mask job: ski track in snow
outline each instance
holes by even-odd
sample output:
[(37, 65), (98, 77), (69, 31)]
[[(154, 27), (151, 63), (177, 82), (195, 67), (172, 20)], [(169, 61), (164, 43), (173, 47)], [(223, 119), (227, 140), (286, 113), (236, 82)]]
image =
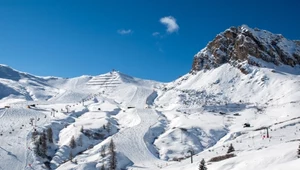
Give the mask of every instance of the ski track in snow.
[(155, 157), (148, 149), (144, 139), (145, 134), (146, 134), (151, 126), (157, 122), (157, 120), (158, 116), (154, 110), (150, 109), (146, 110), (147, 109), (137, 109), (136, 111), (141, 119), (141, 122), (137, 125), (133, 127), (125, 129), (118, 134), (114, 136), (113, 140), (115, 141), (117, 148), (118, 151), (121, 152), (131, 160), (134, 164), (130, 169), (142, 169), (146, 168), (157, 169), (159, 168), (156, 166), (163, 164), (164, 162)]
[(160, 160), (153, 155), (148, 149), (144, 139), (145, 134), (147, 133), (150, 127), (156, 123), (159, 116), (154, 110), (150, 109), (144, 109), (146, 102), (147, 98), (152, 94), (152, 90), (138, 87), (131, 100), (130, 105), (136, 107), (135, 111), (138, 115), (140, 119), (140, 123), (135, 126), (127, 128), (114, 136), (113, 139), (115, 141), (117, 150), (125, 155), (129, 159), (133, 162), (133, 166), (129, 167), (129, 169), (146, 169), (144, 168), (153, 169), (159, 169), (158, 167), (165, 163), (164, 161)]
[(6, 108), (1, 115), (0, 118), (0, 119), (5, 116), (6, 112)]
[[(37, 123), (38, 130), (48, 122), (51, 118), (44, 118), (46, 112), (45, 108), (65, 109), (66, 104), (72, 106), (74, 114), (57, 113), (57, 117), (53, 118), (56, 123), (53, 127), (59, 137), (62, 142), (57, 144), (68, 143), (68, 137), (79, 132), (78, 124), (83, 123), (87, 130), (101, 129), (100, 123), (110, 120), (114, 124), (115, 132), (118, 127), (122, 130), (105, 139), (113, 139), (116, 145), (117, 153), (129, 159), (119, 159), (120, 167), (133, 170), (147, 169), (152, 170), (160, 169), (179, 170), (188, 170), (197, 169), (201, 159), (209, 160), (210, 158), (224, 154), (228, 145), (233, 143), (236, 150), (236, 157), (221, 162), (208, 164), (208, 169), (215, 170), (238, 170), (242, 169), (253, 170), (297, 170), (300, 159), (296, 159), (296, 149), (298, 148), (300, 128), (299, 119), (299, 75), (287, 75), (287, 77), (263, 68), (259, 71), (254, 71), (253, 76), (243, 74), (229, 65), (224, 65), (213, 70), (193, 75), (189, 74), (180, 79), (165, 85), (166, 89), (155, 88), (156, 92), (145, 82), (127, 80), (118, 86), (116, 82), (120, 77), (107, 78), (103, 84), (85, 86), (86, 82), (80, 79), (73, 79), (57, 85), (58, 93), (47, 101), (39, 101), (40, 110), (30, 109), (26, 107), (29, 103), (33, 104), (37, 101), (24, 101), (20, 99), (14, 99), (15, 103), (11, 104), (11, 100), (4, 100), (3, 107), (10, 104), (11, 108), (0, 110), (0, 129), (2, 136), (0, 136), (0, 170), (45, 169), (42, 159), (36, 157), (27, 146), (32, 146), (31, 133), (33, 128), (29, 123), (30, 118), (41, 118)], [(92, 148), (88, 148), (88, 142), (83, 153), (77, 153), (74, 159), (79, 160), (77, 164), (68, 161), (68, 151), (55, 153), (62, 154), (59, 164), (60, 169), (98, 169), (103, 163), (106, 167), (109, 157), (100, 157), (100, 147), (106, 145), (108, 141), (102, 141), (95, 144)], [(209, 147), (196, 153), (193, 164), (190, 163), (187, 152), (190, 146), (199, 146), (198, 139)], [(265, 126), (270, 126), (272, 138), (264, 140), (265, 130), (257, 131), (255, 130)], [(78, 105), (82, 98), (90, 100), (85, 103), (87, 110), (83, 110), (84, 106)], [(92, 100), (94, 92), (100, 95), (96, 102)], [(161, 160), (153, 154), (152, 149), (156, 149), (160, 158), (168, 161)], [(251, 127), (247, 128), (242, 127), (245, 122), (251, 123)], [(181, 162), (172, 161), (172, 158), (183, 158)], [(89, 116), (76, 117), (85, 111)], [(73, 124), (73, 126), (64, 126), (69, 129), (62, 130), (63, 125)], [(219, 116), (220, 111), (227, 112), (223, 117)], [(203, 103), (208, 104), (208, 108), (202, 108)], [(157, 137), (153, 142), (151, 134)], [(45, 95), (53, 95), (47, 92), (45, 88)], [(207, 145), (212, 142), (216, 142), (211, 146)], [(269, 80), (261, 80), (266, 76)], [(160, 98), (154, 102), (155, 96)], [(181, 133), (184, 129), (189, 133)], [(45, 106), (40, 105), (45, 102)], [(228, 130), (224, 129), (224, 124)], [(238, 113), (237, 117), (234, 113)], [(127, 166), (132, 161), (131, 165)]]
[(32, 169), (32, 168), (27, 166), (33, 162), (32, 151), (28, 149), (28, 143), (30, 140), (29, 134), (32, 129), (32, 125), (29, 125), (29, 120), (31, 117), (37, 119), (35, 118), (39, 117), (41, 121), (37, 121), (37, 126), (46, 124), (47, 119), (43, 119), (44, 114), (40, 113), (40, 112), (25, 108), (21, 107), (15, 108), (10, 108), (4, 111), (1, 117), (0, 122), (1, 128), (3, 135), (1, 138), (5, 137), (7, 140), (1, 142), (0, 151), (0, 157), (2, 161), (0, 169), (7, 169), (9, 166), (11, 170)]

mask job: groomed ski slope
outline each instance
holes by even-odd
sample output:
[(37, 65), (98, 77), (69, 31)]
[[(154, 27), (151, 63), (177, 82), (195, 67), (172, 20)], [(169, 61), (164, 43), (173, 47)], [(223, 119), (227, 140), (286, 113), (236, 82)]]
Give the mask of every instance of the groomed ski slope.
[[(299, 74), (273, 72), (269, 69), (252, 67), (253, 72), (245, 76), (238, 70), (228, 65), (224, 65), (213, 70), (193, 75), (189, 74), (174, 82), (157, 85), (148, 81), (120, 77), (120, 83), (113, 86), (105, 87), (98, 84), (88, 84), (90, 78), (82, 77), (82, 81), (72, 80), (66, 84), (57, 82), (56, 87), (62, 86), (60, 93), (49, 100), (39, 101), (20, 101), (17, 97), (12, 103), (5, 99), (0, 102), (2, 106), (10, 105), (11, 109), (0, 109), (0, 129), (3, 134), (0, 138), (1, 145), (0, 152), (0, 169), (46, 169), (42, 159), (35, 156), (28, 146), (33, 146), (30, 133), (33, 128), (29, 123), (30, 118), (41, 118), (36, 123), (40, 132), (51, 125), (54, 135), (55, 147), (48, 150), (52, 158), (50, 163), (56, 163), (55, 169), (77, 169), (100, 169), (102, 165), (109, 166), (109, 158), (108, 149), (105, 156), (101, 156), (101, 146), (107, 147), (112, 138), (115, 142), (119, 169), (144, 169), (189, 170), (198, 169), (199, 162), (203, 158), (207, 161), (213, 157), (225, 154), (229, 144), (233, 144), (236, 150), (236, 157), (216, 163), (207, 163), (208, 170), (297, 170), (300, 159), (296, 159), (296, 153), (299, 143), (300, 124), (299, 120)], [(73, 163), (69, 159), (69, 142), (73, 135), (77, 140), (80, 135), (83, 140), (83, 146), (75, 148)], [(79, 131), (82, 125), (86, 131), (105, 133), (105, 138), (97, 140), (88, 137)], [(255, 131), (262, 126), (270, 126), (272, 138), (271, 140), (262, 140), (265, 130)], [(188, 149), (195, 149), (194, 163), (190, 164)], [(113, 126), (110, 134), (101, 127), (109, 122)], [(25, 107), (30, 103), (38, 103), (37, 108), (31, 109)], [(55, 117), (50, 117), (51, 109), (58, 110)], [(251, 123), (251, 128), (242, 128), (245, 122)], [(114, 78), (114, 72), (104, 77)], [(174, 161), (174, 158), (184, 158), (180, 162)], [(65, 110), (65, 105), (69, 105), (69, 114)], [(104, 84), (108, 85), (111, 80), (107, 79)], [(9, 132), (15, 127), (11, 136)], [(87, 99), (83, 104), (78, 102)], [(219, 112), (226, 112), (221, 116)], [(25, 128), (19, 128), (24, 124)], [(238, 117), (233, 115), (239, 113)]]
[[(1, 140), (0, 152), (0, 156), (1, 162), (0, 169), (13, 169), (11, 170), (32, 169), (27, 165), (33, 163), (33, 157), (32, 159), (33, 154), (31, 148), (29, 148), (28, 141), (30, 141), (30, 133), (33, 129), (43, 125), (48, 121), (48, 117), (47, 117), (41, 112), (30, 109), (25, 108), (25, 104), (23, 107), (17, 107), (1, 110), (0, 117), (0, 122), (1, 134), (0, 138), (4, 139), (6, 140)], [(34, 126), (29, 124), (31, 118), (34, 118)]]
[(155, 111), (150, 109), (149, 110), (143, 109), (137, 109), (136, 111), (141, 119), (140, 123), (134, 127), (128, 128), (120, 132), (113, 137), (114, 142), (115, 140), (116, 147), (118, 152), (122, 152), (127, 158), (133, 162), (133, 166), (127, 168), (132, 169), (158, 169), (158, 166), (164, 165), (164, 161), (162, 161), (157, 158), (148, 150), (147, 145), (145, 142), (144, 137), (147, 132), (151, 126), (152, 125), (156, 122), (158, 117)]
[(134, 164), (127, 168), (132, 170), (136, 169), (149, 169), (153, 170), (155, 169), (159, 169), (158, 167), (163, 165), (165, 162), (157, 158), (148, 150), (147, 145), (144, 139), (144, 137), (148, 131), (150, 127), (156, 123), (159, 117), (155, 110), (149, 108), (145, 108), (148, 99), (154, 91), (141, 87), (137, 87), (132, 99), (128, 104), (132, 107), (134, 107), (135, 111), (139, 117), (134, 118), (138, 119), (139, 123), (133, 127), (127, 128), (118, 133), (112, 138), (115, 142), (117, 151), (122, 153)]

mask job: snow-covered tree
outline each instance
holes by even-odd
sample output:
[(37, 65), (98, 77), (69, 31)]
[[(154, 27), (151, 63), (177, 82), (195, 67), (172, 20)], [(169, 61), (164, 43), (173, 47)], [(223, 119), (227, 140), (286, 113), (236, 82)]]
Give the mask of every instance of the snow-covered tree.
[(227, 152), (228, 154), (234, 152), (235, 150), (232, 144), (230, 144), (230, 145)]
[(47, 130), (47, 138), (49, 143), (53, 143), (53, 133), (52, 128), (49, 127)]
[(199, 165), (199, 170), (207, 170), (205, 163), (205, 161), (206, 160), (202, 159)]
[(73, 150), (76, 146), (76, 143), (74, 137), (73, 135), (70, 141), (69, 145)]
[(106, 147), (104, 146), (102, 146), (100, 152), (101, 152), (101, 156), (102, 158), (105, 157)]
[(112, 139), (109, 145), (109, 155), (110, 153), (109, 168), (111, 170), (116, 170), (117, 168), (117, 161), (115, 149), (115, 145)]
[(105, 170), (105, 166), (103, 164), (101, 167), (101, 170)]

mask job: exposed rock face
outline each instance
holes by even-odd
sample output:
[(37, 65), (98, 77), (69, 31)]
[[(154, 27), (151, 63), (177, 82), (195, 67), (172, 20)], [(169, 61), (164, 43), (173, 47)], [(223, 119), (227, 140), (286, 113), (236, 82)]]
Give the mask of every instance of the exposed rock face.
[(207, 46), (198, 53), (194, 57), (192, 68), (192, 72), (196, 72), (205, 69), (209, 69), (217, 67), (225, 63), (230, 63), (240, 68), (244, 74), (248, 73), (243, 69), (239, 63), (246, 62), (252, 65), (260, 66), (260, 65), (255, 58), (261, 59), (267, 62), (273, 63), (276, 65), (283, 65), (281, 64), (289, 65), (293, 67), (298, 64), (300, 64), (300, 42), (288, 40), (281, 35), (276, 35), (264, 30), (252, 29), (247, 26), (243, 26), (239, 27), (232, 27), (217, 35), (213, 41), (209, 42)]

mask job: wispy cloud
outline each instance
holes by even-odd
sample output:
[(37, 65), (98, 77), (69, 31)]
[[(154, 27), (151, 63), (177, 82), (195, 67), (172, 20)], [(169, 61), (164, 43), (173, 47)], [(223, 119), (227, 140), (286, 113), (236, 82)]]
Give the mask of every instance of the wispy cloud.
[(175, 18), (171, 16), (166, 16), (168, 17), (164, 17), (160, 19), (160, 22), (167, 27), (167, 32), (170, 33), (177, 32), (179, 29), (179, 27), (177, 23), (176, 24), (176, 20)]
[(157, 40), (156, 44), (155, 44), (159, 52), (164, 53), (163, 46), (163, 44), (158, 41)]
[(160, 35), (160, 33), (158, 32), (154, 32), (153, 31), (152, 36), (156, 37)]
[(124, 35), (128, 34), (132, 34), (134, 32), (130, 29), (126, 30), (127, 29), (120, 29), (116, 32), (119, 34)]

